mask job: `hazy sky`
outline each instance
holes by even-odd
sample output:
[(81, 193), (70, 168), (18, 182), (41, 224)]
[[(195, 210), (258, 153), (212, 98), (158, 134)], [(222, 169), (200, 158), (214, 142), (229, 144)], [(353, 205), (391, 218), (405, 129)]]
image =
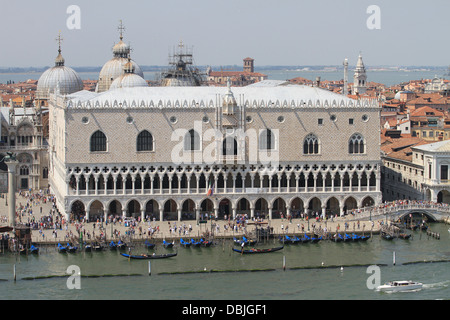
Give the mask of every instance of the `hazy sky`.
[[(37, 67), (53, 65), (57, 52), (57, 45), (55, 40), (60, 30), (63, 38), (63, 55), (68, 66), (101, 66), (112, 57), (111, 47), (119, 40), (117, 28), (121, 18), (125, 26), (124, 41), (132, 45), (132, 57), (139, 65), (167, 65), (168, 55), (181, 39), (187, 46), (192, 46), (196, 65), (241, 65), (244, 57), (253, 57), (256, 65), (339, 65), (347, 57), (351, 66), (355, 64), (358, 54), (362, 52), (366, 65), (437, 65), (446, 66), (450, 64), (450, 43), (448, 35), (450, 30), (450, 0), (309, 0), (121, 0), (26, 0), (22, 1), (0, 0), (0, 26), (2, 43), (0, 47), (0, 66)], [(77, 5), (80, 9), (80, 29), (68, 30), (67, 21), (72, 15), (66, 12), (69, 5)], [(367, 26), (367, 20), (374, 14), (365, 12), (370, 5), (377, 5), (380, 9), (379, 29), (370, 30)]]

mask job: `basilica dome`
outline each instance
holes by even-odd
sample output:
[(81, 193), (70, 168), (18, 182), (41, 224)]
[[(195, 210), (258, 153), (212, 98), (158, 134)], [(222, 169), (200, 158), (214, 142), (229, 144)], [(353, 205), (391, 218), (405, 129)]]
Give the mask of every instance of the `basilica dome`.
[(148, 87), (148, 84), (143, 77), (135, 73), (135, 66), (129, 57), (127, 62), (123, 67), (123, 73), (113, 81), (109, 89), (112, 90), (112, 89), (130, 87)]
[(59, 53), (55, 61), (55, 66), (45, 71), (41, 76), (38, 81), (36, 94), (37, 98), (44, 99), (48, 99), (49, 93), (53, 93), (57, 87), (60, 94), (66, 95), (83, 90), (83, 84), (81, 79), (77, 73), (71, 68), (64, 65), (65, 61), (61, 54), (61, 49), (59, 48)]
[[(113, 58), (104, 64), (100, 72), (96, 92), (103, 92), (109, 90), (111, 85), (115, 79), (119, 77), (124, 74), (124, 67), (128, 62), (128, 57), (131, 51), (130, 46), (123, 42), (123, 37), (121, 33), (120, 37), (120, 41), (114, 45), (113, 50)], [(142, 78), (145, 77), (140, 67), (131, 59), (134, 69), (134, 73)]]

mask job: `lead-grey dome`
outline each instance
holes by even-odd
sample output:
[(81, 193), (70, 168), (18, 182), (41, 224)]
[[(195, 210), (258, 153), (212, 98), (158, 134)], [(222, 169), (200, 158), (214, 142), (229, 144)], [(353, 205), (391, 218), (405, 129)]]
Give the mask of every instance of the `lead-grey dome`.
[(139, 75), (135, 74), (135, 67), (130, 58), (128, 58), (128, 62), (124, 65), (123, 70), (123, 74), (116, 78), (112, 83), (109, 89), (112, 90), (112, 89), (130, 87), (148, 87), (148, 83), (146, 82), (144, 78)]
[(45, 71), (41, 76), (38, 81), (36, 94), (38, 98), (44, 99), (48, 99), (49, 93), (53, 93), (57, 87), (60, 94), (66, 95), (83, 90), (83, 84), (81, 79), (77, 73), (71, 68), (64, 65), (65, 61), (61, 54), (61, 49), (59, 48), (59, 53), (55, 61), (55, 66)]
[[(129, 45), (125, 44), (123, 41), (123, 37), (121, 32), (120, 37), (120, 41), (114, 45), (113, 50), (113, 58), (104, 64), (100, 72), (99, 77), (98, 84), (97, 82), (96, 92), (103, 92), (109, 90), (111, 86), (115, 79), (116, 79), (124, 74), (124, 67), (128, 62), (128, 58), (131, 50)], [(144, 79), (144, 75), (141, 69), (132, 59), (131, 62), (134, 68), (134, 73)]]

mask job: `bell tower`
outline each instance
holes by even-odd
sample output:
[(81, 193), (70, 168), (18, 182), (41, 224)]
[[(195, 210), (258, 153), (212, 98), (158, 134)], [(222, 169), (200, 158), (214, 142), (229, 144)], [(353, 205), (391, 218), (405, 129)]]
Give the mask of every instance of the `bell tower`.
[(367, 77), (365, 67), (362, 58), (361, 54), (359, 54), (359, 55), (354, 75), (353, 94), (363, 94), (366, 92), (367, 86)]
[(243, 60), (244, 62), (243, 71), (245, 72), (254, 73), (254, 59), (248, 57)]

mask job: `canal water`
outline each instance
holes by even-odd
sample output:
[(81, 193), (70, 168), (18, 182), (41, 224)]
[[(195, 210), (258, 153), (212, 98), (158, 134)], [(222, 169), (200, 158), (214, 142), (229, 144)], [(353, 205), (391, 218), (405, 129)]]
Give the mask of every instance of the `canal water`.
[[(177, 257), (159, 260), (128, 260), (117, 252), (106, 250), (101, 252), (66, 254), (58, 253), (54, 247), (42, 247), (39, 255), (19, 256), (8, 253), (0, 254), (0, 298), (5, 299), (105, 299), (224, 300), (250, 300), (362, 299), (381, 300), (450, 299), (450, 240), (449, 225), (431, 224), (431, 230), (440, 233), (440, 239), (431, 238), (421, 231), (412, 231), (413, 239), (407, 240), (397, 239), (390, 241), (382, 239), (376, 234), (366, 242), (336, 243), (329, 241), (322, 241), (316, 244), (285, 245), (283, 250), (269, 254), (251, 255), (242, 255), (231, 250), (234, 246), (231, 240), (218, 240), (215, 246), (210, 248), (187, 248), (179, 247), (172, 250), (157, 247), (156, 253), (179, 252)], [(375, 283), (368, 278), (375, 274), (367, 269), (371, 265), (378, 265), (380, 284), (392, 280), (412, 280), (424, 283), (424, 288), (416, 292), (386, 294), (370, 289), (370, 283)], [(68, 282), (74, 285), (67, 270), (69, 266), (78, 266), (82, 276), (78, 283), (80, 289), (68, 289)], [(270, 240), (259, 247), (272, 247), (281, 245), (277, 240)], [(132, 253), (137, 254), (147, 252), (143, 247), (135, 247)], [(14, 264), (16, 269), (16, 281), (13, 280)], [(151, 275), (149, 275), (149, 261), (151, 261)], [(287, 265), (283, 271), (283, 259)], [(392, 258), (395, 251), (395, 266)]]

